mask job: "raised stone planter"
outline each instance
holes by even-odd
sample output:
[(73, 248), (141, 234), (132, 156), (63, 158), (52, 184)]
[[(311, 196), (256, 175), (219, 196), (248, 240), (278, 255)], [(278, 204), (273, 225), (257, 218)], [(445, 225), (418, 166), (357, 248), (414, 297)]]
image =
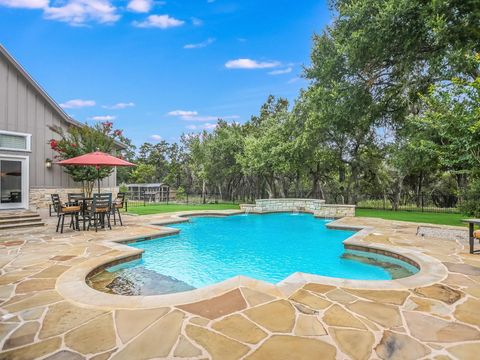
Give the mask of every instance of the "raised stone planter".
[(330, 218), (339, 218), (349, 216), (355, 216), (355, 205), (325, 204), (325, 200), (311, 199), (297, 199), (283, 198), (281, 199), (257, 199), (255, 204), (244, 204), (240, 205), (241, 210), (254, 213), (277, 212), (290, 212), (295, 211), (312, 213), (316, 216)]

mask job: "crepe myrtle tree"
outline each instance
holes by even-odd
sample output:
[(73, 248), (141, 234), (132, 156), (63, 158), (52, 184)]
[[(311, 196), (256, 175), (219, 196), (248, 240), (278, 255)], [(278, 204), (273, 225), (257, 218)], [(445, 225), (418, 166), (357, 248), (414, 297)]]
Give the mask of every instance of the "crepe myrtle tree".
[[(113, 129), (113, 122), (106, 121), (92, 126), (85, 125), (78, 127), (70, 126), (66, 132), (62, 128), (55, 126), (49, 126), (50, 130), (61, 137), (58, 139), (52, 139), (47, 142), (56, 154), (53, 158), (57, 161), (65, 160), (96, 151), (111, 153), (115, 150), (115, 141), (122, 141), (123, 137), (122, 130)], [(102, 167), (98, 172), (95, 166), (65, 166), (64, 171), (71, 176), (74, 181), (82, 183), (83, 192), (88, 196), (91, 196), (96, 180), (107, 178), (113, 171), (113, 167)]]

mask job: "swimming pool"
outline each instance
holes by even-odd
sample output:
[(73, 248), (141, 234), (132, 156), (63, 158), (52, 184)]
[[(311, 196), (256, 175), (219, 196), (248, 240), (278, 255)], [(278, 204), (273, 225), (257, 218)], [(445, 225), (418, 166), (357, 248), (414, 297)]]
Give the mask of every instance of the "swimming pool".
[[(96, 276), (98, 281), (105, 286), (109, 279), (118, 281), (109, 288), (113, 293), (124, 293), (125, 288), (136, 286), (133, 294), (152, 294), (176, 292), (207, 286), (238, 275), (242, 275), (276, 284), (295, 272), (301, 272), (340, 278), (370, 280), (384, 280), (411, 275), (418, 270), (414, 267), (399, 260), (379, 255), (345, 250), (342, 242), (355, 233), (351, 231), (327, 229), (326, 224), (330, 221), (316, 218), (309, 214), (276, 213), (260, 215), (239, 215), (223, 217), (194, 217), (188, 222), (168, 226), (180, 229), (180, 234), (131, 244), (130, 246), (145, 250), (141, 259), (112, 267)], [(92, 281), (95, 288), (95, 277)]]

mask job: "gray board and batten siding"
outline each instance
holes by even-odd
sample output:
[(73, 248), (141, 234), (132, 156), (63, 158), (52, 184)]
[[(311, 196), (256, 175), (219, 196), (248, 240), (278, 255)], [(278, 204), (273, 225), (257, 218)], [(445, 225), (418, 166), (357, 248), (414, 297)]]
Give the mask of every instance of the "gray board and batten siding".
[[(55, 154), (48, 144), (48, 140), (59, 137), (50, 130), (49, 126), (59, 126), (66, 130), (70, 126), (81, 126), (82, 124), (69, 117), (60, 107), (30, 76), (8, 52), (0, 44), (0, 130), (14, 132), (31, 134), (31, 152), (22, 151), (0, 150), (0, 154), (29, 156), (29, 189), (81, 188), (81, 183), (76, 183), (63, 170), (60, 166), (54, 165), (50, 168), (45, 167), (46, 159), (53, 159)], [(116, 172), (102, 182), (102, 187), (111, 188), (116, 186)]]

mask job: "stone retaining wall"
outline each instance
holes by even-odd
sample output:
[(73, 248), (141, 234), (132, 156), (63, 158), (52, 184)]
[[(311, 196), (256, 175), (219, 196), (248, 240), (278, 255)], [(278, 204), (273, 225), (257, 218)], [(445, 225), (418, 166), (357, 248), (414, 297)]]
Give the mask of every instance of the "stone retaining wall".
[(280, 199), (257, 199), (255, 204), (244, 204), (240, 205), (241, 210), (248, 212), (260, 213), (271, 212), (285, 212), (296, 211), (313, 213), (316, 217), (337, 218), (351, 216), (355, 216), (355, 205), (347, 205), (325, 204), (325, 200), (311, 199), (295, 199), (284, 198)]
[[(62, 201), (66, 202), (68, 199), (68, 193), (78, 193), (82, 192), (82, 188), (29, 188), (29, 208), (34, 211), (47, 208), (51, 202), (51, 194), (58, 193)], [(101, 188), (101, 192), (109, 193), (113, 193), (115, 197), (119, 190), (119, 187), (109, 187), (107, 188)], [(98, 191), (95, 187), (94, 192)]]
[(321, 208), (313, 214), (318, 217), (331, 218), (338, 218), (351, 216), (355, 216), (355, 210), (356, 206), (354, 205), (331, 204), (323, 204)]

